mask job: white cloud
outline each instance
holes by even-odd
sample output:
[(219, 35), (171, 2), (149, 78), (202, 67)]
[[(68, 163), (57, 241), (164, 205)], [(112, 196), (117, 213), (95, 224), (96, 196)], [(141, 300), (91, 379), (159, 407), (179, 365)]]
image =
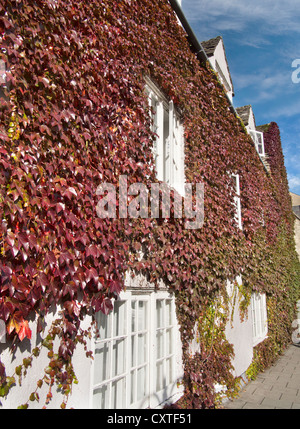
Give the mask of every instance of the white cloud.
[(226, 16), (227, 18), (226, 22), (231, 22), (238, 23), (241, 29), (247, 21), (264, 22), (264, 26), (269, 26), (274, 25), (282, 27), (282, 31), (287, 30), (291, 31), (291, 25), (296, 27), (297, 32), (300, 32), (298, 20), (300, 15), (299, 4), (298, 0), (286, 0), (283, 2), (280, 0), (253, 0), (250, 2), (247, 0), (183, 0), (182, 5), (184, 11), (189, 15), (188, 19), (200, 19), (204, 21), (208, 18), (212, 20)]
[[(235, 88), (238, 88), (238, 91), (244, 90), (248, 90), (251, 99), (248, 104), (256, 104), (274, 100), (280, 100), (280, 108), (275, 109), (276, 104), (273, 103), (269, 105), (270, 109), (275, 112), (277, 116), (284, 112), (284, 116), (292, 116), (296, 113), (299, 113), (298, 106), (299, 102), (295, 102), (295, 106), (290, 106), (290, 101), (287, 97), (294, 94), (295, 86), (291, 80), (292, 69), (287, 68), (277, 71), (273, 68), (268, 66), (255, 71), (255, 70), (251, 73), (246, 73), (240, 72), (237, 68), (237, 72), (231, 72), (232, 77)], [(269, 111), (264, 113), (269, 114)], [(287, 100), (289, 101), (287, 106)]]
[(299, 101), (295, 101), (290, 103), (284, 104), (276, 108), (276, 106), (274, 109), (270, 109), (269, 114), (271, 114), (274, 118), (281, 118), (285, 117), (286, 118), (290, 118), (297, 115), (298, 117), (300, 114), (300, 99)]
[(234, 82), (240, 89), (244, 88), (248, 88), (251, 86), (259, 87), (260, 90), (268, 90), (283, 87), (286, 92), (287, 85), (292, 86), (291, 78), (292, 70), (284, 71), (280, 71), (276, 72), (273, 68), (265, 68), (264, 70), (256, 71), (247, 74), (243, 73), (242, 74), (232, 73), (232, 75)]
[(247, 104), (252, 104), (257, 124), (276, 121), (280, 127), (282, 138), (282, 143), (289, 175), (291, 190), (296, 193), (300, 193), (300, 151), (298, 140), (300, 133), (300, 84), (292, 84), (292, 61), (296, 58), (300, 58), (300, 13), (299, 0), (251, 0), (186, 0), (182, 0), (183, 10), (199, 41), (220, 35), (224, 37), (226, 51), (235, 90), (234, 106), (238, 107)]
[(300, 192), (300, 176), (298, 176), (288, 175), (289, 189), (290, 187), (291, 192), (298, 193)]
[(190, 21), (199, 20), (204, 23), (212, 23), (216, 24), (218, 30), (226, 30), (230, 29), (242, 31), (247, 27), (248, 23), (255, 22), (257, 26), (257, 30), (262, 30), (271, 34), (281, 34), (287, 31), (289, 32), (293, 31), (299, 34), (300, 30), (299, 22), (300, 14), (299, 2), (296, 0), (286, 0), (283, 2), (280, 0), (253, 0), (250, 2), (247, 0), (183, 0), (182, 5), (184, 11)]

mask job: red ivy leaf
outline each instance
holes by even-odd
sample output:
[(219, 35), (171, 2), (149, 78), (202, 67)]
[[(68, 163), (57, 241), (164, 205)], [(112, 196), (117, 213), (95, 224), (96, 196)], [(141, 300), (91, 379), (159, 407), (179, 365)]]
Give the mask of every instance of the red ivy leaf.
[(51, 269), (52, 269), (54, 265), (55, 266), (57, 261), (56, 260), (55, 254), (52, 251), (48, 252), (45, 258), (45, 264), (49, 263)]
[(24, 319), (20, 311), (17, 311), (12, 315), (10, 320), (7, 326), (7, 330), (8, 334), (11, 334), (15, 329), (15, 331), (18, 335), (21, 342), (26, 337), (31, 340), (31, 330), (29, 327), (28, 321), (24, 320)]
[(80, 309), (75, 301), (68, 301), (64, 303), (64, 308), (66, 309), (70, 316), (74, 316), (78, 317), (80, 313)]
[(112, 280), (109, 282), (110, 290), (113, 293), (119, 294), (121, 292), (122, 288), (122, 283), (120, 281)]
[(105, 298), (100, 305), (100, 310), (106, 315), (110, 313), (113, 309), (113, 305), (111, 300), (109, 298)]
[(21, 323), (20, 328), (18, 334), (20, 341), (24, 341), (22, 340), (27, 337), (28, 339), (32, 339), (31, 338), (32, 333), (30, 327), (29, 329), (28, 321), (25, 320)]
[(1, 303), (0, 304), (0, 310), (1, 318), (6, 322), (9, 318), (9, 316), (13, 313), (15, 309), (15, 305), (8, 299), (2, 298), (3, 302)]

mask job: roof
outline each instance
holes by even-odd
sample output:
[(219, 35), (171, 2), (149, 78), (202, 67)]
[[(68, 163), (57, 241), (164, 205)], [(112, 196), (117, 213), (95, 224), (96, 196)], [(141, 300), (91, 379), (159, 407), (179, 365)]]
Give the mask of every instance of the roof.
[(209, 57), (213, 56), (215, 50), (219, 42), (222, 38), (223, 37), (219, 36), (218, 37), (210, 39), (206, 41), (201, 42), (201, 44), (205, 51), (207, 56)]
[(294, 193), (290, 192), (290, 194), (292, 201), (292, 205), (295, 206), (300, 206), (300, 195), (298, 195)]
[(249, 124), (249, 120), (250, 112), (252, 108), (252, 106), (251, 105), (247, 105), (245, 106), (236, 108), (237, 113), (242, 120), (245, 126), (246, 126)]
[(225, 48), (222, 36), (218, 36), (215, 38), (213, 38), (206, 41), (201, 41), (201, 45), (205, 52), (208, 58), (213, 56), (217, 46), (221, 40), (222, 43), (224, 54), (226, 64), (229, 76), (231, 86), (233, 94), (234, 96), (234, 88), (232, 80), (228, 63), (226, 55)]
[(293, 208), (293, 212), (295, 216), (299, 221), (300, 219), (300, 206), (294, 206)]
[[(239, 116), (241, 120), (245, 127), (246, 127), (250, 124), (249, 123), (250, 114), (252, 110), (252, 113), (255, 127), (254, 131), (255, 130), (262, 132), (268, 131), (267, 130), (270, 124), (260, 126), (256, 126), (255, 119), (251, 105), (248, 105), (236, 108), (237, 115)], [(269, 157), (267, 153), (265, 152), (264, 156), (260, 155), (259, 156), (259, 157), (265, 168), (267, 172), (271, 171), (269, 163)]]
[(266, 125), (261, 125), (256, 127), (257, 131), (263, 132), (267, 132), (269, 128), (270, 124), (264, 124)]

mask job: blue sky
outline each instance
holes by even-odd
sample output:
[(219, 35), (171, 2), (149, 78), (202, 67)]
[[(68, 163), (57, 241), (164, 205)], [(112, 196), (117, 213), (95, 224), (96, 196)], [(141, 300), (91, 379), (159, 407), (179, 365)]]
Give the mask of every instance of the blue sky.
[[(300, 83), (292, 82), (292, 74), (300, 79), (300, 0), (223, 0), (182, 0), (182, 8), (195, 34), (200, 42), (221, 35), (223, 39), (235, 91), (233, 102), (234, 107), (238, 107), (251, 104), (254, 112), (257, 126), (273, 121), (277, 123), (280, 129), (283, 150), (289, 183), (290, 191), (300, 195)], [(299, 59), (299, 67), (293, 68), (292, 63), (295, 59)]]

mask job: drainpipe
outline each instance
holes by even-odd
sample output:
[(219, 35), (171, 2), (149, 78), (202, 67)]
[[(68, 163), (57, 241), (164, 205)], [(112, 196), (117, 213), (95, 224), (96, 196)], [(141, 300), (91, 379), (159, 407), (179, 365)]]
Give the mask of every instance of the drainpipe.
[[(188, 39), (195, 51), (197, 57), (202, 64), (206, 65), (207, 61), (211, 64), (201, 44), (198, 40), (188, 22), (182, 10), (181, 5), (181, 0), (168, 0), (171, 6), (177, 15), (178, 18), (186, 32), (188, 36)], [(224, 90), (224, 94), (228, 101), (230, 110), (241, 123), (243, 124), (242, 120), (239, 117), (235, 109), (231, 100), (228, 96)], [(267, 172), (267, 169), (260, 157), (259, 158), (263, 165), (263, 166)], [(300, 300), (298, 301), (299, 305), (298, 309), (299, 313), (300, 318)], [(300, 331), (300, 325), (299, 328)]]
[[(195, 51), (197, 57), (201, 63), (205, 65), (208, 61), (210, 63), (209, 59), (206, 54), (201, 44), (198, 40), (192, 29), (189, 24), (186, 18), (178, 1), (176, 0), (169, 0), (169, 2), (186, 32), (188, 37), (188, 39)], [(237, 113), (232, 103), (232, 102), (224, 90), (224, 93), (229, 103), (229, 107), (232, 113), (237, 117), (238, 117)]]
[(185, 16), (179, 3), (177, 0), (169, 0), (170, 3), (173, 9), (177, 15), (180, 21), (188, 36), (189, 41), (193, 47), (196, 53), (197, 58), (203, 63), (205, 64), (209, 60), (201, 44), (197, 39)]

